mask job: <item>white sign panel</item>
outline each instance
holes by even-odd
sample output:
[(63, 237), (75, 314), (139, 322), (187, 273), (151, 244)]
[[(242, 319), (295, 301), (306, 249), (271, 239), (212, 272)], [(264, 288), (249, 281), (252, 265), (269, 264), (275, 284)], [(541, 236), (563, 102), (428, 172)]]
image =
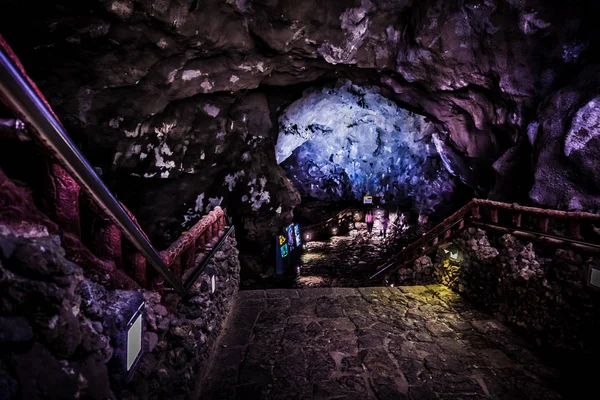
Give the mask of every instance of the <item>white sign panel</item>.
[(127, 333), (127, 371), (129, 371), (137, 358), (141, 350), (142, 346), (142, 314), (140, 313), (137, 317), (135, 321), (130, 328)]

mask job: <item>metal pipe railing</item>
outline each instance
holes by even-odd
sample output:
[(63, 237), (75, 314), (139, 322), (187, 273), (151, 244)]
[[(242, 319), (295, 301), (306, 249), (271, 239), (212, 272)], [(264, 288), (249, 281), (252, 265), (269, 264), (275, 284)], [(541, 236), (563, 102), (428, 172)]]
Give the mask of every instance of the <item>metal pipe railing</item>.
[(180, 295), (185, 295), (185, 289), (180, 279), (171, 272), (158, 253), (127, 213), (107, 188), (81, 153), (70, 139), (62, 125), (31, 86), (4, 51), (0, 48), (0, 96), (5, 103), (31, 130), (47, 149), (51, 151), (64, 168), (72, 175), (86, 192), (113, 221), (123, 233), (148, 261)]

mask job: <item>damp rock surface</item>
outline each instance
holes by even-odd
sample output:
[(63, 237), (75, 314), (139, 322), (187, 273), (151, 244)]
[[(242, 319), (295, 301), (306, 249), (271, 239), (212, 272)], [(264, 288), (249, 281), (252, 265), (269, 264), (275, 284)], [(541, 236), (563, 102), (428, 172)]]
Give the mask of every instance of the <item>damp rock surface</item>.
[[(434, 258), (434, 274), (436, 279), (491, 312), (499, 319), (520, 327), (526, 335), (539, 345), (552, 349), (567, 349), (572, 352), (593, 355), (598, 351), (593, 338), (600, 329), (598, 322), (600, 306), (600, 296), (588, 283), (590, 269), (599, 263), (596, 255), (584, 252), (546, 247), (541, 244), (524, 241), (510, 234), (498, 235), (471, 227), (450, 243), (440, 246)], [(456, 262), (449, 259), (449, 251), (459, 255)]]
[(282, 164), (288, 175), (303, 196), (324, 201), (361, 200), (364, 195), (376, 196), (388, 201), (405, 201), (409, 198), (413, 200), (415, 210), (432, 212), (439, 203), (448, 201), (455, 188), (450, 166), (445, 167), (432, 137), (435, 127), (423, 117), (403, 109), (381, 95), (376, 88), (362, 88), (347, 81), (339, 81), (335, 86), (306, 92), (301, 99), (288, 106), (279, 119), (279, 132), (275, 149), (278, 163)]
[[(268, 1), (111, 0), (39, 2), (32, 0), (8, 0), (2, 3), (2, 32), (61, 119), (72, 138), (135, 215), (153, 240), (164, 244), (176, 239), (178, 229), (220, 202), (244, 229), (248, 248), (263, 248), (278, 228), (289, 223), (299, 195), (278, 165), (273, 149), (279, 129), (275, 126), (284, 109), (302, 96), (296, 85), (319, 88), (343, 78), (361, 86), (378, 86), (385, 98), (429, 119), (439, 134), (435, 144), (446, 169), (481, 195), (513, 201), (524, 199), (562, 209), (598, 210), (597, 177), (598, 141), (594, 126), (598, 108), (592, 104), (598, 96), (598, 2), (581, 0), (568, 8), (559, 0), (492, 0), (481, 3), (436, 0), (408, 1)], [(23, 22), (14, 15), (28, 15)], [(441, 192), (431, 184), (433, 194)], [(268, 235), (258, 231), (268, 227)]]
[(442, 285), (404, 287), (334, 288), (240, 291), (234, 312), (221, 337), (212, 369), (203, 383), (200, 395), (202, 399), (331, 399), (335, 398), (364, 399), (497, 398), (509, 397), (519, 399), (557, 399), (561, 397), (551, 388), (557, 372), (544, 365), (528, 346), (508, 328), (489, 315), (476, 310), (458, 295)]

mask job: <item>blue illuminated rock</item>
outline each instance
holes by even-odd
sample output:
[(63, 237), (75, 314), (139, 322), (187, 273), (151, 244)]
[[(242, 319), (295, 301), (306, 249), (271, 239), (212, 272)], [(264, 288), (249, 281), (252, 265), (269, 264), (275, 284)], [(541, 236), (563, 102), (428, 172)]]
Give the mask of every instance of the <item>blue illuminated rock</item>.
[(435, 128), (424, 117), (405, 110), (380, 94), (378, 89), (357, 86), (348, 81), (338, 81), (335, 87), (328, 87), (306, 91), (303, 97), (289, 106), (279, 118), (280, 129), (276, 147), (277, 162), (282, 165), (303, 196), (328, 201), (360, 199), (365, 195), (377, 196), (387, 201), (405, 201), (410, 199), (419, 210), (432, 211), (438, 203), (450, 196), (454, 188), (454, 180), (444, 165), (432, 138)]

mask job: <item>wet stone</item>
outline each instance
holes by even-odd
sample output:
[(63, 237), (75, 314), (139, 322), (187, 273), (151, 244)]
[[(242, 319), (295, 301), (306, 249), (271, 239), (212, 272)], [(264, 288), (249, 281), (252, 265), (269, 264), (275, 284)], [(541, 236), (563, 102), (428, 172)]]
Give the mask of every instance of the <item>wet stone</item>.
[(385, 400), (400, 400), (409, 398), (407, 394), (401, 391), (401, 385), (398, 384), (397, 380), (391, 378), (385, 377), (377, 377), (373, 379), (372, 384), (373, 389), (378, 399)]
[[(543, 365), (526, 343), (489, 315), (472, 308), (470, 304), (434, 285), (426, 287), (393, 288), (340, 291), (312, 289), (310, 294), (297, 290), (298, 297), (284, 291), (264, 291), (264, 297), (258, 293), (238, 297), (233, 309), (237, 311), (228, 320), (216, 349), (215, 360), (199, 395), (202, 400), (238, 399), (301, 400), (364, 399), (480, 399), (488, 395), (492, 398), (558, 398), (550, 388), (556, 375), (553, 369)], [(452, 307), (445, 306), (444, 299), (448, 299)]]
[(274, 379), (270, 393), (270, 399), (283, 399), (306, 400), (312, 400), (312, 384), (305, 377), (293, 376), (292, 377), (278, 378)]

